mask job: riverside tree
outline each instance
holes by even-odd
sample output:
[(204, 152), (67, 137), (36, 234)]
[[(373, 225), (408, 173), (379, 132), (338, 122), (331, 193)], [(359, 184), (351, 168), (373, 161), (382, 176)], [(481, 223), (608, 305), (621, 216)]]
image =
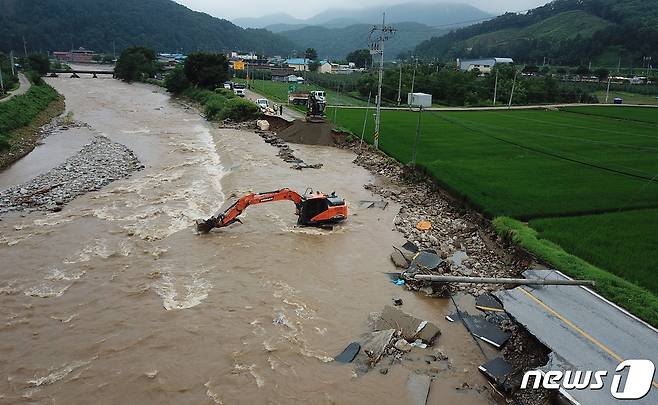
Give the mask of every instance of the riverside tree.
[(127, 82), (131, 82), (137, 80), (142, 80), (153, 76), (159, 70), (156, 60), (156, 55), (153, 50), (140, 46), (128, 47), (123, 51), (116, 64), (115, 69), (115, 76)]
[(220, 86), (221, 84), (229, 79), (228, 61), (225, 55), (212, 53), (198, 52), (189, 54), (185, 62), (184, 69), (185, 76), (190, 83), (198, 87), (213, 89)]

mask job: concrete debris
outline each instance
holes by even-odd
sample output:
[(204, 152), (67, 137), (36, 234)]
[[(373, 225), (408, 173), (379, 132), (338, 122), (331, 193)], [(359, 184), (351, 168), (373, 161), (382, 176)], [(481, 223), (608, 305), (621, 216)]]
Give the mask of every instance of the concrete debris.
[(221, 122), (219, 126), (222, 128), (242, 130), (253, 130), (259, 128), (256, 120), (239, 122), (230, 119), (226, 119)]
[(361, 349), (354, 359), (353, 363), (354, 363), (357, 372), (364, 373), (375, 366), (385, 352), (391, 341), (395, 333), (395, 329), (389, 329), (367, 333), (361, 336), (358, 341), (359, 341)]
[(399, 339), (395, 342), (394, 347), (398, 350), (405, 353), (411, 351), (413, 347), (408, 341), (402, 338), (403, 339)]
[(62, 205), (87, 192), (98, 190), (114, 181), (130, 176), (132, 172), (142, 169), (143, 167), (133, 152), (123, 145), (111, 141), (103, 136), (96, 136), (91, 143), (86, 145), (76, 154), (68, 159), (63, 163), (25, 183), (0, 192), (0, 214), (10, 211), (37, 210), (61, 211)]
[(388, 202), (383, 200), (379, 201), (372, 201), (362, 200), (358, 202), (360, 207), (365, 209), (372, 208), (377, 208), (383, 210), (385, 210), (388, 205)]
[(392, 252), (390, 257), (395, 266), (399, 268), (406, 269), (410, 266), (410, 261), (405, 257), (401, 251), (396, 249)]
[(392, 328), (401, 332), (402, 337), (408, 341), (413, 341), (420, 338), (424, 343), (432, 344), (435, 338), (440, 335), (441, 331), (437, 326), (432, 323), (418, 319), (396, 308), (386, 305), (380, 319), (376, 324), (375, 329), (382, 330)]
[(357, 355), (361, 349), (361, 345), (357, 342), (352, 342), (338, 355), (334, 359), (335, 361), (343, 363), (348, 363), (352, 362)]
[(296, 157), (292, 148), (282, 139), (273, 133), (264, 131), (256, 131), (264, 140), (267, 143), (279, 149), (278, 155), (285, 163), (292, 163), (294, 164), (290, 167), (295, 170), (312, 169), (319, 169), (323, 167), (323, 164), (307, 164), (301, 159)]
[(410, 398), (410, 404), (419, 405), (426, 405), (429, 394), (432, 378), (427, 375), (413, 373), (409, 375), (406, 386), (408, 394)]
[(257, 120), (256, 123), (259, 130), (264, 131), (269, 131), (270, 127), (270, 125), (268, 121), (266, 120)]
[(472, 335), (500, 349), (510, 337), (511, 334), (503, 331), (500, 327), (488, 321), (483, 316), (474, 316), (467, 313), (462, 313), (462, 319), (467, 329)]
[[(520, 251), (514, 245), (504, 245), (487, 220), (473, 211), (459, 207), (460, 202), (456, 201), (439, 189), (431, 179), (408, 169), (384, 154), (365, 145), (360, 151), (358, 142), (349, 145), (358, 155), (354, 162), (375, 174), (384, 177), (388, 180), (385, 186), (366, 184), (365, 188), (380, 197), (399, 203), (402, 207), (394, 220), (395, 228), (418, 250), (434, 249), (445, 262), (440, 268), (442, 274), (447, 274), (495, 277), (516, 277), (532, 263), (532, 258)], [(500, 285), (475, 285), (461, 284), (437, 288), (432, 286), (437, 295), (460, 291), (476, 295), (501, 289)], [(432, 227), (426, 231), (417, 230), (416, 225), (422, 221), (429, 221)], [(424, 282), (419, 286), (409, 283), (412, 288), (430, 286), (431, 282)]]

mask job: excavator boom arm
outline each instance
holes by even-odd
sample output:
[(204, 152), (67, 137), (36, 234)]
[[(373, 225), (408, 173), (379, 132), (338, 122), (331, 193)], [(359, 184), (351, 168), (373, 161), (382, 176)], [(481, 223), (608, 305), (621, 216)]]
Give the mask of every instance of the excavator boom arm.
[(275, 191), (260, 193), (252, 193), (245, 195), (224, 211), (216, 214), (206, 221), (197, 221), (197, 230), (207, 232), (216, 227), (224, 227), (230, 225), (235, 222), (239, 222), (238, 216), (249, 206), (270, 202), (288, 200), (294, 202), (298, 210), (300, 205), (304, 201), (303, 197), (296, 192), (287, 188)]

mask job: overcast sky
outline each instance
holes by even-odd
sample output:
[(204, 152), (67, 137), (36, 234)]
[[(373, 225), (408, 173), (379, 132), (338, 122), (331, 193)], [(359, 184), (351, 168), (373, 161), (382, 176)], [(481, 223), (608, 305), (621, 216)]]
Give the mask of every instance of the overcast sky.
[[(361, 0), (357, 1), (351, 0), (248, 0), (244, 1), (236, 0), (174, 0), (196, 11), (202, 11), (217, 17), (231, 19), (238, 17), (258, 17), (270, 14), (281, 13), (286, 13), (298, 18), (308, 18), (328, 8), (346, 8), (367, 7), (380, 5), (400, 4), (419, 0)], [(528, 9), (547, 3), (549, 0), (453, 0), (445, 2), (460, 3), (467, 3), (493, 13), (500, 13), (506, 11), (515, 11)], [(424, 2), (431, 2), (430, 0)]]

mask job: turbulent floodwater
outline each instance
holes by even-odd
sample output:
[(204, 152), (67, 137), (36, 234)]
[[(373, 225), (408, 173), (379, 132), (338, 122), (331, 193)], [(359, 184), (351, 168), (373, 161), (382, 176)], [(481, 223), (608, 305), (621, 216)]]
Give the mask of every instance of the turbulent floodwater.
[[(433, 383), (429, 402), (490, 403), (476, 366), (484, 360), (461, 325), (447, 323), (442, 317), (452, 310), (446, 302), (421, 298), (390, 283), (384, 273), (394, 270), (388, 257), (391, 245), (402, 242), (392, 225), (397, 207), (365, 210), (352, 203), (350, 220), (332, 232), (296, 227), (292, 203), (265, 204), (248, 210), (242, 224), (201, 236), (193, 233), (192, 221), (212, 215), (226, 200), (250, 191), (268, 191), (280, 188), (334, 190), (351, 202), (373, 198), (362, 184), (377, 181), (363, 169), (352, 164), (352, 152), (323, 147), (298, 146), (295, 154), (309, 161), (325, 163), (321, 170), (294, 171), (276, 156), (277, 151), (252, 132), (214, 128), (194, 111), (172, 101), (161, 90), (142, 84), (129, 85), (110, 79), (48, 79), (63, 95), (76, 120), (91, 124), (92, 130), (132, 149), (147, 168), (119, 182), (78, 198), (57, 213), (4, 216), (0, 222), (0, 303), (2, 318), (0, 327), (0, 402), (9, 403), (408, 403), (405, 382), (415, 363), (393, 365), (386, 376), (376, 372), (357, 378), (349, 366), (330, 364), (331, 358), (367, 329), (367, 317), (400, 295), (404, 311), (440, 324), (444, 334), (438, 340), (450, 357), (453, 365)], [(0, 173), (0, 184), (12, 184), (36, 169), (18, 165), (10, 172)], [(67, 153), (52, 153), (56, 164)], [(471, 388), (458, 390), (465, 381)]]

